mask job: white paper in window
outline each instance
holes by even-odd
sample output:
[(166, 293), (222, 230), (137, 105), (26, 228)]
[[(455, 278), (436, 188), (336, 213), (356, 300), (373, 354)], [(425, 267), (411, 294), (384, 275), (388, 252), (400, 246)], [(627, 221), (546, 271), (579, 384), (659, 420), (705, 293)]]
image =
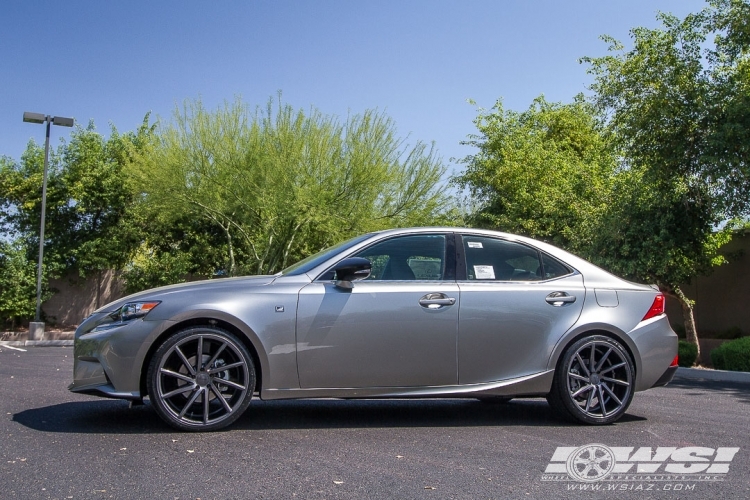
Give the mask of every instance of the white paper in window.
[(475, 265), (474, 268), (475, 274), (475, 278), (479, 280), (480, 279), (488, 279), (492, 280), (495, 279), (494, 267), (490, 265)]
[(479, 249), (483, 248), (483, 246), (481, 242), (476, 242), (469, 241), (467, 244), (469, 248), (479, 248)]

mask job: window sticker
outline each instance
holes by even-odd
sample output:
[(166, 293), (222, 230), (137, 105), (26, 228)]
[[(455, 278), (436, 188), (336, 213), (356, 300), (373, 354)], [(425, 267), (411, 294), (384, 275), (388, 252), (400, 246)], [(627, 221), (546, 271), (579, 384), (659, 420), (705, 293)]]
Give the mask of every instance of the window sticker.
[(474, 267), (475, 275), (476, 279), (487, 279), (494, 280), (495, 278), (494, 267), (490, 265), (475, 265)]
[(468, 243), (467, 241), (468, 247), (469, 248), (479, 248), (479, 249), (483, 248), (483, 246), (481, 242), (475, 242), (469, 241)]

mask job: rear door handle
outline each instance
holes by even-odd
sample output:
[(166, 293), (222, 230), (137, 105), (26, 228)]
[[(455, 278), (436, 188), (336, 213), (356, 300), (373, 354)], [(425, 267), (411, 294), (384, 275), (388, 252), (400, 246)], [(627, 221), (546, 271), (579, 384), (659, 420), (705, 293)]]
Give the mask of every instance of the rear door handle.
[(576, 300), (576, 296), (570, 295), (565, 292), (552, 292), (545, 298), (546, 302), (555, 307), (560, 307), (566, 304), (574, 303)]
[(430, 309), (437, 309), (448, 306), (455, 305), (456, 299), (448, 296), (442, 293), (430, 293), (425, 295), (419, 299), (419, 304), (423, 307)]

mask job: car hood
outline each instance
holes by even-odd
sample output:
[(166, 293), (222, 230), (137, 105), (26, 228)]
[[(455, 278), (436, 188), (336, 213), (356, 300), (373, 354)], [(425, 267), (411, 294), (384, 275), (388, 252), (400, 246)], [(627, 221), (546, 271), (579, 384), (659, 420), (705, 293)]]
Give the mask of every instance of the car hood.
[(206, 293), (223, 290), (231, 287), (235, 289), (239, 287), (244, 288), (249, 287), (264, 286), (273, 282), (279, 276), (273, 275), (264, 275), (260, 276), (255, 276), (231, 278), (223, 278), (183, 283), (150, 289), (127, 296), (107, 304), (95, 311), (95, 313), (110, 312), (115, 311), (127, 303), (142, 300), (161, 300), (171, 295), (197, 292)]

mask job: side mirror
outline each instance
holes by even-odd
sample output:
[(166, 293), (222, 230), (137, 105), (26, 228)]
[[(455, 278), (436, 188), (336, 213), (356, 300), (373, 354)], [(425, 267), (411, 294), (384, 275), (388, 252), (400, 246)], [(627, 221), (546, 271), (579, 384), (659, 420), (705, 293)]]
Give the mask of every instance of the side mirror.
[(353, 281), (364, 279), (370, 275), (372, 266), (371, 262), (367, 259), (358, 257), (352, 257), (343, 260), (334, 267), (335, 275), (335, 285), (340, 288), (349, 289), (353, 288)]

